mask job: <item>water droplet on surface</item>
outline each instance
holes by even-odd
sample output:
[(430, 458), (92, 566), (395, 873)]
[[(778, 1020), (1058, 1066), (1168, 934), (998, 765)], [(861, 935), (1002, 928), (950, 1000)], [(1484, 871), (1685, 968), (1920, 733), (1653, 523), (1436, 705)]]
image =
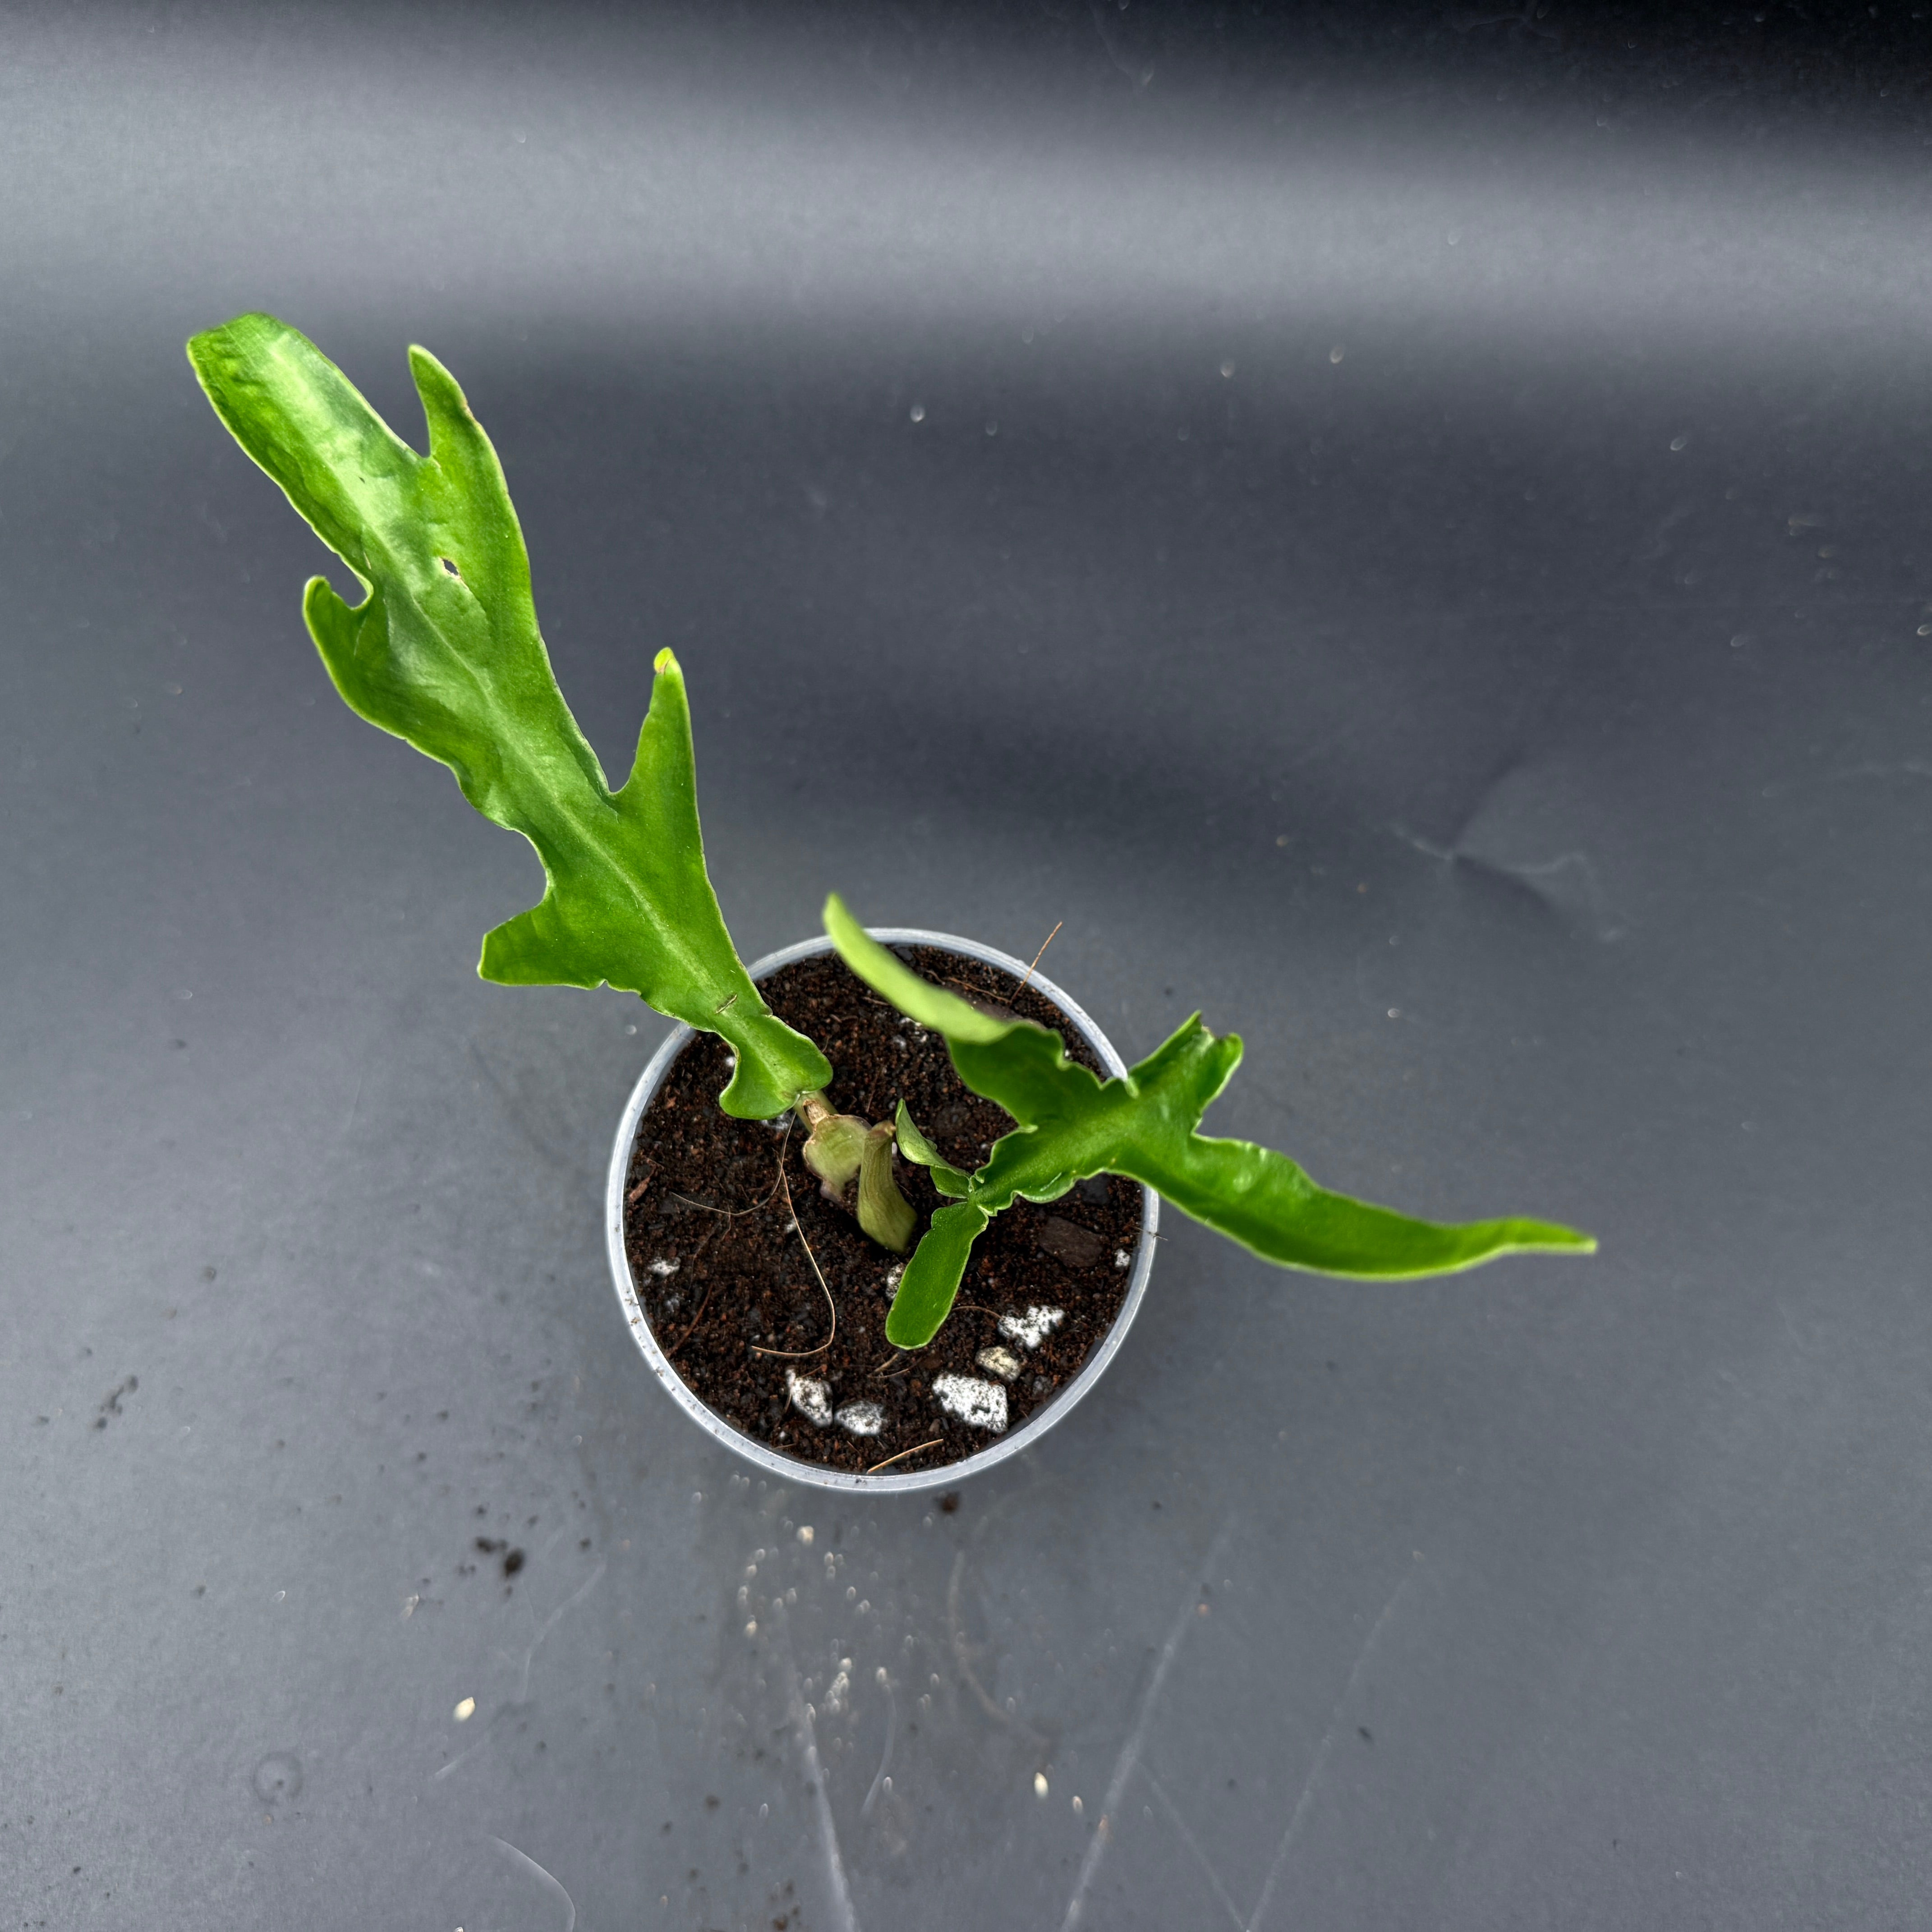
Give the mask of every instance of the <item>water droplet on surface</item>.
[(1036, 1797), (1044, 1799), (1048, 1794), (1048, 1782), (1044, 1773), (1036, 1772), (1033, 1781)]
[(1345, 352), (1341, 346), (1338, 345), (1330, 349), (1329, 358), (1331, 364), (1339, 364), (1343, 361)]
[(1688, 434), (1679, 434), (1672, 440), (1669, 447), (1672, 452), (1680, 452), (1688, 446), (1690, 439)]
[(916, 424), (923, 422), (926, 416), (926, 410), (922, 404), (916, 403), (911, 406), (909, 413), (910, 420)]
[(292, 1801), (300, 1794), (304, 1785), (304, 1771), (298, 1756), (291, 1751), (274, 1751), (264, 1756), (255, 1766), (250, 1780), (256, 1797), (266, 1806)]
[(1235, 373), (1235, 364), (1232, 359), (1224, 359), (1220, 365), (1220, 372), (1224, 379), (1231, 379)]
[(998, 425), (997, 420), (989, 419), (986, 424), (986, 434), (989, 437), (996, 436), (998, 432)]

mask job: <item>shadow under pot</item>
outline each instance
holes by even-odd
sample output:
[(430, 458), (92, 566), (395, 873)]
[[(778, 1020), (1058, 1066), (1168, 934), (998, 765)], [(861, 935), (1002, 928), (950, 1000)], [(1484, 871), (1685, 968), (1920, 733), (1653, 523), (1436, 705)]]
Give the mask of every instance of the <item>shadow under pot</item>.
[[(917, 1491), (955, 1483), (1018, 1453), (1064, 1418), (1103, 1372), (1136, 1312), (1151, 1269), (1159, 1201), (1152, 1191), (1120, 1176), (1095, 1177), (1049, 1204), (1016, 1202), (978, 1238), (952, 1313), (926, 1348), (902, 1352), (886, 1342), (884, 1324), (904, 1260), (868, 1238), (844, 1206), (827, 1199), (800, 1156), (804, 1131), (790, 1114), (770, 1121), (734, 1120), (716, 1105), (730, 1071), (725, 1043), (679, 1025), (654, 1054), (633, 1092), (616, 1136), (607, 1193), (607, 1232), (614, 1282), (628, 1328), (652, 1373), (691, 1418), (741, 1456), (790, 1483), (871, 1492)], [(820, 1045), (836, 1070), (828, 1096), (842, 1112), (890, 1121), (901, 1100), (948, 1163), (971, 1172), (1012, 1122), (961, 1082), (944, 1043), (864, 986), (820, 937), (762, 958), (751, 971), (772, 1010)], [(1092, 1019), (1054, 985), (1009, 956), (966, 939), (915, 929), (874, 928), (873, 935), (928, 977), (987, 1006), (1040, 1022), (1060, 1034), (1070, 1056), (1104, 1076), (1124, 1075), (1126, 1066)], [(895, 1157), (897, 1184), (920, 1217), (914, 1243), (942, 1201), (924, 1170)]]

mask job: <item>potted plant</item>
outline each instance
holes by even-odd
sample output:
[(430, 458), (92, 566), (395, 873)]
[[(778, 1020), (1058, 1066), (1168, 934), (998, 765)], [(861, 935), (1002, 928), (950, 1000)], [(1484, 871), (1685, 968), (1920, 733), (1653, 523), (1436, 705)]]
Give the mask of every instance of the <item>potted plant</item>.
[(646, 1068), (620, 1125), (610, 1175), (608, 1233), (620, 1304), (644, 1358), (686, 1409), (739, 1452), (796, 1480), (874, 1489), (926, 1487), (1000, 1460), (1054, 1424), (1091, 1384), (1124, 1336), (1148, 1280), (1160, 1202), (1166, 1201), (1282, 1266), (1382, 1279), (1445, 1273), (1520, 1250), (1592, 1251), (1590, 1238), (1540, 1220), (1431, 1224), (1322, 1190), (1284, 1155), (1197, 1130), (1242, 1056), (1238, 1037), (1211, 1034), (1196, 1015), (1131, 1070), (1070, 998), (1018, 961), (948, 934), (864, 929), (835, 895), (826, 904), (826, 934), (746, 969), (733, 946), (704, 862), (685, 676), (670, 650), (661, 652), (630, 776), (614, 790), (556, 686), (537, 623), (521, 534), (496, 454), (450, 374), (419, 346), (409, 357), (428, 422), (428, 454), (418, 455), (310, 342), (274, 317), (250, 314), (192, 338), (189, 359), (220, 418), (366, 590), (352, 608), (317, 576), (303, 597), (308, 627), (338, 691), (356, 712), (447, 765), (480, 812), (530, 839), (546, 872), (541, 902), (486, 935), (478, 970), (491, 981), (623, 988), (682, 1024)]

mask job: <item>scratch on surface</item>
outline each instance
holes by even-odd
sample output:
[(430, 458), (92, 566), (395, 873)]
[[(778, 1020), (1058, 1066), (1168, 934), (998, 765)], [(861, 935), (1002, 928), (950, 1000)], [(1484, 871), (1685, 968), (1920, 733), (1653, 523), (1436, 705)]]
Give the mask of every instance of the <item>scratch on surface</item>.
[(788, 1631), (782, 1619), (779, 1625), (783, 1644), (792, 1718), (800, 1738), (808, 1786), (813, 1797), (826, 1858), (828, 1886), (838, 1932), (859, 1932), (823, 1770), (817, 1750), (812, 1712), (803, 1696)]
[(490, 1741), (487, 1733), (448, 1761), (432, 1774), (432, 1781), (439, 1781), (451, 1774), (470, 1756), (484, 1749)]
[(1114, 37), (1108, 31), (1100, 0), (1089, 0), (1090, 10), (1097, 33), (1110, 62), (1138, 88), (1145, 87), (1153, 79), (1154, 70), (1151, 65), (1138, 71), (1130, 65), (1118, 47)]
[(1808, 776), (1793, 781), (1774, 782), (1762, 788), (1760, 795), (1767, 800), (1786, 796), (1808, 785), (1853, 782), (1862, 780), (1900, 776), (1932, 779), (1932, 762), (1910, 759), (1886, 763), (1870, 761), (1837, 771)]
[[(980, 1706), (994, 1720), (1028, 1744), (1043, 1766), (1054, 1748), (1054, 1737), (1042, 1733), (994, 1702), (980, 1681), (971, 1660), (985, 1648), (968, 1642), (960, 1612), (961, 1588), (968, 1556), (976, 1550), (1017, 1502), (1038, 1493), (1044, 1480), (1037, 1477), (1025, 1487), (1010, 1489), (980, 1516), (975, 1529), (956, 1558), (949, 1580), (946, 1598), (947, 1635), (954, 1660)], [(902, 1355), (900, 1359), (909, 1364), (913, 1358)]]
[(998, 1724), (1013, 1732), (1038, 1752), (1045, 1753), (1049, 1741), (1023, 1720), (1000, 1708), (988, 1694), (978, 1678), (971, 1661), (973, 1647), (967, 1643), (960, 1614), (959, 1598), (967, 1556), (964, 1546), (956, 1555), (946, 1592), (946, 1622), (950, 1647), (960, 1672), (982, 1709)]
[(492, 1844), (532, 1876), (561, 1900), (568, 1913), (563, 1932), (574, 1932), (577, 1916), (576, 1908), (566, 1889), (548, 1870), (520, 1850), (502, 1839), (492, 1837)]
[(1154, 1796), (1202, 1870), (1218, 1900), (1226, 1910), (1238, 1932), (1246, 1932), (1245, 1923), (1214, 1866), (1208, 1859), (1193, 1833), (1181, 1817), (1151, 1768), (1143, 1766), (1141, 1771)]
[(896, 1732), (896, 1704), (889, 1678), (884, 1684), (888, 1700), (888, 1730), (881, 1760), (860, 1810), (861, 1820), (869, 1817), (884, 1781), (890, 1772)]
[(1320, 1742), (1304, 1786), (1284, 1831), (1256, 1906), (1247, 1922), (1245, 1932), (1257, 1932), (1324, 1774), (1337, 1732), (1365, 1667), (1382, 1635), (1418, 1573), (1413, 1567), (1400, 1580), (1365, 1639)]
[(1573, 868), (1581, 880), (1583, 898), (1599, 940), (1608, 944), (1624, 937), (1625, 928), (1612, 920), (1598, 875), (1588, 853), (1579, 848), (1564, 852), (1548, 860), (1534, 863), (1513, 864), (1466, 851), (1460, 843), (1445, 848), (1418, 836), (1396, 821), (1388, 827), (1394, 836), (1414, 850), (1446, 866), (1465, 866), (1523, 884), (1543, 902), (1561, 910), (1562, 899), (1548, 884)]
[[(1158, 1655), (1134, 1725), (1117, 1759), (1104, 1800), (1100, 1820), (1089, 1842), (1063, 1922), (1063, 1932), (1070, 1932), (1082, 1922), (1085, 1898), (1099, 1868), (1111, 1836), (1111, 1827), (1119, 1820), (1122, 1799), (1140, 1760), (1156, 1706), (1184, 1637), (1198, 1620), (1199, 1592), (1191, 1587)], [(1232, 1531), (1225, 1522), (1199, 1567), (1200, 1574), (1210, 1576), (1216, 1571)]]
[(606, 1570), (606, 1561), (600, 1558), (589, 1577), (572, 1595), (554, 1608), (538, 1629), (524, 1658), (521, 1675), (521, 1686), (517, 1703), (527, 1702), (532, 1663), (538, 1649), (563, 1615), (584, 1600), (601, 1579)]

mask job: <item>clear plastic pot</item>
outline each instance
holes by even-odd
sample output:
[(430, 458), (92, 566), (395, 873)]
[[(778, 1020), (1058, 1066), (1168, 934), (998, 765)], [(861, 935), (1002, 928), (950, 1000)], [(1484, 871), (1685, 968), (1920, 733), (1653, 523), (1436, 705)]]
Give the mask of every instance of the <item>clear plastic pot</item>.
[[(1143, 1189), (1143, 1222), (1126, 1297), (1112, 1324), (1071, 1383), (1024, 1423), (967, 1456), (928, 1470), (860, 1474), (831, 1469), (786, 1456), (733, 1427), (694, 1395), (659, 1348), (644, 1312), (628, 1259), (624, 1227), (625, 1192), (632, 1150), (640, 1119), (676, 1058), (694, 1036), (692, 1028), (680, 1024), (664, 1040), (641, 1074), (620, 1121), (610, 1164), (606, 1204), (607, 1240), (614, 1282), (628, 1329), (650, 1370), (679, 1406), (703, 1430), (745, 1460), (788, 1483), (826, 1490), (871, 1493), (909, 1492), (952, 1486), (1020, 1453), (1060, 1423), (1096, 1383), (1123, 1341), (1144, 1296), (1154, 1258), (1160, 1201), (1152, 1190)], [(1121, 1076), (1127, 1070), (1110, 1042), (1089, 1016), (1055, 985), (1010, 956), (971, 940), (918, 928), (872, 928), (873, 937), (888, 946), (916, 945), (945, 950), (989, 964), (1028, 984), (1058, 1009), (1068, 1024), (1091, 1046), (1109, 1074)], [(831, 941), (821, 937), (800, 942), (759, 960), (750, 970), (755, 982), (790, 963), (831, 950)]]

